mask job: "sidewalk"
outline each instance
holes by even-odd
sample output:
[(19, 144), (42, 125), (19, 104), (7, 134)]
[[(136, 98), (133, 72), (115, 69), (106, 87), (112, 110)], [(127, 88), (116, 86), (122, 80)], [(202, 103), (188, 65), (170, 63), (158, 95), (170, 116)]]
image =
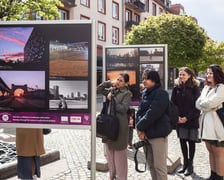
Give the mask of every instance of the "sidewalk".
[[(91, 141), (90, 143), (91, 136), (91, 132), (88, 130), (76, 130), (53, 129), (52, 133), (46, 136), (45, 137), (45, 147), (49, 149), (54, 149), (59, 150), (61, 155), (60, 160), (46, 165), (41, 167), (41, 171), (42, 175), (40, 179), (43, 180), (86, 180), (91, 179), (91, 172), (88, 168), (87, 165), (91, 158)], [(204, 143), (198, 143), (196, 146), (196, 151), (194, 163), (194, 171), (195, 173), (191, 176), (186, 177), (182, 174), (176, 174), (176, 173), (168, 175), (168, 180), (193, 180), (203, 180), (209, 176), (210, 171), (209, 169), (208, 154), (206, 149)], [(139, 173), (135, 171), (134, 161), (131, 156), (129, 156), (128, 165), (128, 180), (151, 180), (150, 174), (148, 170), (144, 173)], [(174, 130), (169, 136), (169, 156), (176, 156), (182, 157), (181, 155), (179, 142), (176, 137), (176, 133)], [(100, 159), (104, 159), (104, 154), (103, 145), (98, 137), (96, 143), (96, 161)], [(108, 179), (108, 172), (104, 172), (96, 171), (96, 180), (104, 180)], [(134, 137), (134, 142), (138, 141), (137, 137), (135, 132)], [(15, 180), (17, 177), (13, 177), (8, 180)], [(128, 154), (133, 154), (131, 149)]]

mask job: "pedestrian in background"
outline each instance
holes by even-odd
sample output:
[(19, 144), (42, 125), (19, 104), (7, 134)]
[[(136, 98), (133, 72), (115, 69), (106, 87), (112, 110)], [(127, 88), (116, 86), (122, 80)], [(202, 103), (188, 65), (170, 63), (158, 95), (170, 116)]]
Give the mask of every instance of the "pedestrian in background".
[(212, 64), (207, 69), (206, 84), (202, 91), (201, 96), (197, 99), (196, 103), (196, 107), (201, 110), (200, 123), (200, 137), (205, 143), (207, 149), (209, 153), (209, 159), (211, 171), (211, 175), (209, 180), (223, 180), (224, 174), (224, 127), (216, 112), (217, 109), (221, 108), (224, 101), (224, 74), (222, 68), (218, 65)]
[(16, 128), (16, 142), (17, 162), (17, 174), (19, 179), (26, 180), (34, 180), (41, 176), (40, 169), (40, 155), (44, 154), (45, 152), (44, 148), (43, 129), (20, 128), (19, 128)]
[(59, 95), (59, 101), (58, 108), (61, 109), (67, 109), (67, 103), (64, 96), (63, 95)]
[(106, 145), (106, 156), (108, 163), (109, 170), (110, 176), (110, 180), (116, 179), (119, 180), (127, 180), (128, 170), (128, 159), (127, 155), (128, 137), (128, 119), (127, 112), (130, 105), (131, 96), (131, 92), (128, 89), (129, 79), (129, 75), (126, 73), (120, 73), (116, 80), (114, 81), (106, 81), (100, 84), (97, 88), (97, 93), (105, 95), (108, 100), (111, 100), (112, 96), (114, 98), (116, 105), (116, 114), (119, 120), (119, 134), (117, 140), (113, 141), (108, 140), (104, 140), (104, 141)]
[(142, 78), (143, 78), (144, 89), (142, 93), (142, 101), (139, 106), (136, 115), (136, 124), (137, 134), (140, 140), (144, 141), (144, 151), (149, 169), (151, 174), (152, 180), (167, 180), (167, 160), (168, 144), (168, 140), (167, 136), (172, 130), (171, 124), (168, 116), (167, 111), (169, 103), (169, 95), (165, 90), (161, 88), (160, 78), (158, 73), (159, 72), (148, 69), (144, 70)]
[(179, 118), (176, 131), (180, 142), (181, 150), (183, 157), (183, 167), (176, 172), (180, 173), (184, 173), (185, 176), (191, 175), (193, 172), (193, 161), (195, 154), (195, 143), (199, 141), (198, 136), (199, 121), (200, 111), (195, 107), (195, 103), (197, 99), (200, 95), (200, 87), (199, 89), (200, 82), (196, 78), (195, 74), (190, 68), (186, 67), (182, 67), (179, 71), (179, 77), (175, 81), (175, 86), (172, 92), (171, 100), (178, 108), (179, 114)]
[(133, 108), (129, 108), (128, 113), (129, 128), (128, 144), (129, 145), (128, 148), (131, 149), (133, 148), (133, 144), (132, 143), (133, 139), (133, 135), (135, 126), (135, 109)]

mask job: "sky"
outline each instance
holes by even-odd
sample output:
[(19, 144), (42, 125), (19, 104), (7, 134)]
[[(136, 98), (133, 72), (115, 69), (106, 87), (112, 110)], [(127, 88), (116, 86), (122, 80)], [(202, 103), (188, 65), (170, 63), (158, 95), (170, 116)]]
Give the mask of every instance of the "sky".
[(182, 4), (187, 15), (190, 15), (194, 17), (198, 20), (198, 24), (203, 28), (210, 38), (218, 42), (224, 41), (224, 34), (223, 30), (224, 26), (224, 0), (171, 0), (172, 4), (176, 4), (178, 3)]
[(0, 29), (0, 58), (5, 59), (3, 58), (9, 56), (14, 55), (20, 53), (24, 53), (24, 48), (29, 37), (33, 29), (32, 27), (3, 27), (1, 28)]
[(38, 89), (45, 89), (45, 72), (43, 71), (2, 71), (1, 69), (0, 74), (0, 76), (2, 79), (7, 85), (10, 89), (12, 84), (18, 85), (22, 85), (27, 84), (28, 87), (31, 88), (36, 88), (37, 85), (38, 87)]
[(54, 88), (52, 87), (56, 85), (59, 86), (59, 94), (63, 94), (65, 96), (69, 95), (70, 96), (72, 92), (74, 93), (79, 92), (82, 94), (80, 95), (87, 94), (88, 94), (88, 82), (86, 81), (50, 81), (50, 88)]

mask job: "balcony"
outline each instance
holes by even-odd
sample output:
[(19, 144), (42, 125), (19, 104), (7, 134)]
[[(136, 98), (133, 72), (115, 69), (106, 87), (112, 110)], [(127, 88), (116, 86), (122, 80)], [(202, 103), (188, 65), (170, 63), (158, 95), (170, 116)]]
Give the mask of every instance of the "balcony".
[(143, 3), (139, 0), (126, 0), (125, 2), (125, 6), (138, 12), (141, 13), (141, 12), (145, 12), (145, 4)]
[(75, 1), (77, 0), (61, 0), (61, 2), (65, 5), (69, 7), (75, 7), (76, 6)]
[(126, 28), (127, 29), (131, 29), (132, 25), (138, 25), (139, 23), (140, 22), (132, 21), (126, 21), (125, 29)]

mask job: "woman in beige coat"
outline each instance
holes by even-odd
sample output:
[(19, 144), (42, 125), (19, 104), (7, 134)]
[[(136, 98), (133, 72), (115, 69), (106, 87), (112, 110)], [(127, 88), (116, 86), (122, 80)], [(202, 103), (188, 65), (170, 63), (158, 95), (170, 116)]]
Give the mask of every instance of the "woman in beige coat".
[(19, 128), (17, 128), (16, 131), (16, 142), (17, 162), (17, 168), (18, 178), (21, 179), (35, 179), (35, 177), (40, 177), (40, 155), (44, 154), (45, 152), (44, 148), (43, 133), (43, 129), (20, 128)]
[(224, 126), (218, 116), (216, 112), (217, 109), (221, 108), (224, 101), (224, 75), (223, 71), (220, 66), (216, 65), (210, 65), (207, 69), (206, 84), (202, 91), (201, 96), (197, 99), (196, 103), (196, 107), (201, 111), (199, 136), (205, 143), (207, 149), (209, 153), (209, 159), (211, 171), (211, 175), (209, 180), (223, 180), (224, 174)]

